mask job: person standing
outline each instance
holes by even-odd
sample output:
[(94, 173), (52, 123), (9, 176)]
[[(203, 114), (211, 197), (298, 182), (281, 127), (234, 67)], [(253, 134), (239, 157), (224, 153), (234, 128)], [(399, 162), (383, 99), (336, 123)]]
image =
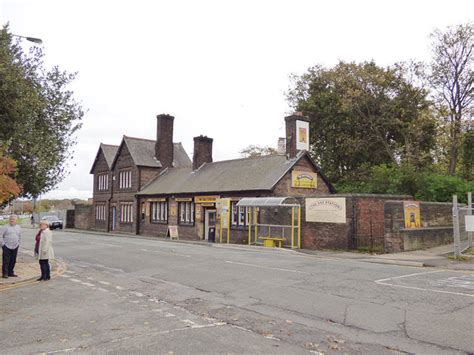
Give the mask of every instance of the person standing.
[(18, 277), (14, 273), (14, 269), (16, 262), (19, 247), (21, 239), (21, 228), (17, 224), (17, 216), (12, 214), (9, 218), (9, 224), (4, 227), (1, 232), (2, 240), (2, 248), (3, 252), (2, 259), (2, 278), (14, 277)]
[(54, 252), (52, 246), (52, 233), (49, 227), (49, 222), (46, 220), (41, 220), (39, 225), (40, 229), (37, 234), (35, 238), (35, 255), (39, 261), (41, 272), (41, 277), (36, 281), (43, 281), (50, 280), (50, 267), (49, 260), (54, 258)]

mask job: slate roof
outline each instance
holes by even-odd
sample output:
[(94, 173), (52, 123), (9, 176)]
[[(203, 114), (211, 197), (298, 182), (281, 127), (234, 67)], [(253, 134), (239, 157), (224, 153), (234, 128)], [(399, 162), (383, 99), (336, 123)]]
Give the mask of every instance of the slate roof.
[(110, 145), (101, 143), (90, 172), (92, 174), (96, 164), (97, 163), (100, 151), (102, 150), (104, 156), (109, 169), (111, 169), (112, 164), (114, 160), (116, 154), (118, 150), (119, 146), (114, 145)]
[[(160, 168), (162, 165), (155, 157), (155, 145), (156, 141), (146, 139), (124, 136), (123, 139), (122, 144), (126, 144), (131, 155), (132, 159), (137, 166), (152, 167)], [(175, 167), (184, 167), (193, 165), (189, 157), (185, 151), (181, 143), (174, 143), (174, 160), (173, 162)], [(117, 157), (115, 157), (114, 162), (115, 163)]]
[(309, 158), (319, 173), (327, 183), (331, 191), (333, 190), (332, 186), (314, 163), (308, 154), (304, 152), (300, 152), (294, 159), (286, 159), (286, 155), (274, 155), (223, 161), (210, 163), (206, 163), (194, 172), (191, 167), (179, 168), (171, 168), (166, 170), (142, 189), (137, 195), (148, 195), (196, 193), (224, 192), (243, 191), (254, 191), (271, 190), (295, 164), (299, 160), (305, 155)]

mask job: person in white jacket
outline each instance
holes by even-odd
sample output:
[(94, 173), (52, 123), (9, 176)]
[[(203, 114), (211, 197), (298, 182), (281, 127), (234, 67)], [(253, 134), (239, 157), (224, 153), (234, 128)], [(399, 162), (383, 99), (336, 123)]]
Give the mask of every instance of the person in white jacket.
[(39, 261), (41, 272), (41, 277), (36, 281), (45, 281), (50, 279), (50, 266), (49, 261), (54, 258), (54, 252), (52, 246), (52, 233), (49, 227), (49, 222), (46, 220), (41, 220), (39, 225), (40, 229), (37, 234), (35, 238), (35, 256)]

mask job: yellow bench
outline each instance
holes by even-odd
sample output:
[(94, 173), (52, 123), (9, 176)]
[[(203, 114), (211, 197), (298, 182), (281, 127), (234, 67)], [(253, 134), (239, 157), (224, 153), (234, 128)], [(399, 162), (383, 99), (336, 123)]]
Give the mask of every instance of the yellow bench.
[(275, 247), (278, 242), (278, 247), (281, 248), (282, 246), (282, 242), (286, 240), (286, 238), (278, 237), (273, 237), (267, 236), (269, 237), (261, 237), (258, 239), (262, 239), (264, 242), (264, 247)]

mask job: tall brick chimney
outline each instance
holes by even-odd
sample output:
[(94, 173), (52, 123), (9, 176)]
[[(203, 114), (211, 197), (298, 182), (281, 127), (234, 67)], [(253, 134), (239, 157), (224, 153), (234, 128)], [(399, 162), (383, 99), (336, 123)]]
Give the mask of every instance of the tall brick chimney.
[(173, 129), (174, 117), (170, 115), (166, 114), (157, 115), (157, 137), (155, 147), (155, 155), (156, 159), (160, 161), (163, 168), (172, 167), (174, 156), (173, 133)]
[(300, 112), (295, 113), (295, 114), (285, 117), (286, 131), (286, 151), (287, 159), (294, 158), (300, 150), (309, 150), (309, 119), (303, 116), (304, 115)]
[(212, 147), (213, 139), (206, 136), (202, 136), (194, 137), (194, 141), (193, 164), (193, 170), (197, 170), (203, 163), (213, 162), (212, 155)]

